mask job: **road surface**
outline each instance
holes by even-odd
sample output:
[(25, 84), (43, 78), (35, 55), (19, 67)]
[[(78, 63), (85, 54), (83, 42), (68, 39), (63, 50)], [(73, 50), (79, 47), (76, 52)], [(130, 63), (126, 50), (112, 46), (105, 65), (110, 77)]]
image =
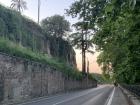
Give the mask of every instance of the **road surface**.
[[(111, 103), (113, 102), (113, 96), (115, 89), (113, 86), (109, 85), (103, 85), (105, 86), (100, 86), (96, 88), (84, 90), (79, 91), (75, 92), (68, 93), (57, 95), (51, 97), (39, 99), (35, 101), (27, 102), (28, 103), (18, 104), (21, 105), (117, 105), (117, 104), (115, 101), (116, 104)], [(124, 104), (125, 105), (124, 102), (122, 105)], [(119, 105), (121, 105), (120, 103)]]

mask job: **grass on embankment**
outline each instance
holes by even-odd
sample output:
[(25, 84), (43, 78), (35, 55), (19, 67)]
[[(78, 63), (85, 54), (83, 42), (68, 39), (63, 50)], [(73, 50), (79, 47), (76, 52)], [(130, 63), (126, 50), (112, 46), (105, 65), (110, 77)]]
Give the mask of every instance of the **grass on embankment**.
[[(73, 68), (69, 66), (65, 63), (57, 58), (52, 58), (50, 57), (46, 54), (40, 53), (42, 52), (33, 51), (30, 49), (24, 47), (18, 44), (16, 44), (12, 42), (7, 39), (1, 38), (0, 36), (0, 52), (6, 53), (10, 55), (24, 58), (34, 61), (47, 64), (57, 69), (58, 70), (60, 70), (64, 74), (76, 79), (81, 80), (83, 77), (81, 72), (76, 69)], [(94, 79), (92, 75), (89, 76), (90, 79)]]

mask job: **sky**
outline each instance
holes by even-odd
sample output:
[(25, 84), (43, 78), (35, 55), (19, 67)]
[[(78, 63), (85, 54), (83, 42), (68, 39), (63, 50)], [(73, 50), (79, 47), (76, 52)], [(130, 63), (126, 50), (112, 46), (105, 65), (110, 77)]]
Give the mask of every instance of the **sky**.
[[(56, 14), (58, 14), (64, 16), (65, 16), (66, 19), (72, 24), (73, 24), (78, 21), (78, 19), (69, 17), (67, 16), (66, 15), (65, 9), (68, 9), (74, 1), (77, 1), (75, 0), (41, 0), (40, 18), (40, 20), (44, 19), (44, 18), (52, 16)], [(23, 13), (22, 14), (27, 17), (31, 19), (36, 22), (37, 22), (38, 10), (37, 5), (38, 7), (38, 0), (25, 0), (27, 3), (27, 10), (23, 11)], [(87, 58), (89, 59), (89, 64), (90, 72), (99, 73), (101, 73), (100, 67), (98, 65), (96, 61), (97, 57), (100, 54), (98, 53), (93, 54), (95, 55), (89, 54), (87, 54)], [(76, 52), (77, 67), (81, 70), (81, 51), (77, 50), (75, 50)], [(12, 0), (0, 0), (0, 3), (5, 6), (8, 7), (10, 7), (11, 1)]]

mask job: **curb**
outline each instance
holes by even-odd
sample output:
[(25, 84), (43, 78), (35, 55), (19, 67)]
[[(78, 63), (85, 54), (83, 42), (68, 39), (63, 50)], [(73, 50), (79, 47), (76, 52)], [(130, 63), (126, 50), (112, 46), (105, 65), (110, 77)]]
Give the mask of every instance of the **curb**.
[(120, 87), (120, 88), (128, 100), (130, 104), (131, 105), (140, 105), (140, 99), (135, 95), (133, 93), (126, 89), (121, 86)]

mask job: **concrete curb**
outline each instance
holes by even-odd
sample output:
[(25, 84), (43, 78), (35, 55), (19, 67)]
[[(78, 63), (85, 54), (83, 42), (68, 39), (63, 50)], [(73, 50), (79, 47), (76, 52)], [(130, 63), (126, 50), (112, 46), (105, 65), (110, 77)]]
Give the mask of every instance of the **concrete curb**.
[(127, 90), (124, 88), (120, 86), (120, 88), (128, 100), (130, 104), (131, 105), (140, 105), (140, 99), (138, 97), (128, 90)]

